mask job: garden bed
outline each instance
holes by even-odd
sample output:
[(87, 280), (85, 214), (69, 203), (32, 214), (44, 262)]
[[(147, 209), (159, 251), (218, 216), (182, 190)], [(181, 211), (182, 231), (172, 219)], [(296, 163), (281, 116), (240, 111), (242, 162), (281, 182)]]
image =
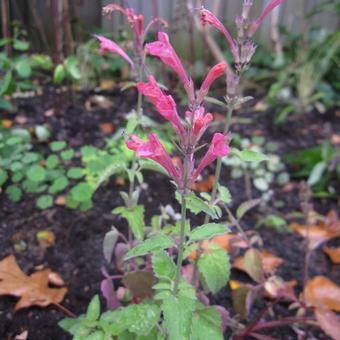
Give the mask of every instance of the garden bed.
[[(119, 191), (124, 190), (124, 185), (116, 183), (114, 176), (108, 184), (101, 187), (95, 195), (93, 208), (84, 213), (61, 206), (57, 206), (44, 211), (37, 210), (33, 198), (26, 194), (21, 203), (12, 203), (1, 193), (0, 198), (0, 259), (14, 253), (19, 265), (25, 273), (32, 273), (38, 267), (47, 267), (60, 274), (69, 290), (63, 305), (77, 315), (84, 313), (91, 298), (98, 293), (102, 277), (101, 268), (105, 263), (102, 253), (102, 243), (104, 235), (114, 224), (121, 232), (126, 233), (127, 224), (110, 213), (113, 209), (122, 204)], [(101, 129), (101, 124), (112, 123), (115, 130), (121, 125), (122, 119), (133, 107), (135, 102), (134, 91), (130, 90), (122, 94), (118, 90), (103, 94), (113, 102), (113, 107), (108, 109), (94, 108), (90, 111), (86, 110), (84, 105), (93, 93), (74, 94), (73, 100), (62, 99), (66, 94), (56, 94), (55, 89), (47, 87), (42, 95), (33, 98), (17, 100), (17, 114), (1, 114), (1, 116), (18, 122), (27, 127), (33, 127), (37, 124), (48, 124), (51, 129), (53, 140), (66, 140), (74, 150), (84, 145), (104, 146), (104, 139), (110, 136)], [(268, 141), (274, 141), (280, 145), (278, 153), (282, 156), (296, 150), (314, 146), (340, 129), (339, 111), (335, 109), (323, 115), (311, 112), (303, 115), (292, 115), (282, 128), (275, 126), (270, 113), (254, 112), (250, 109), (235, 114), (236, 120), (231, 132), (239, 132), (244, 138), (262, 134)], [(71, 339), (57, 324), (65, 315), (59, 308), (51, 306), (45, 309), (31, 308), (14, 313), (13, 308), (15, 299), (0, 297), (0, 339), (12, 339), (27, 329), (28, 339), (51, 340)], [(292, 233), (280, 233), (271, 229), (259, 229), (260, 234), (264, 241), (264, 248), (283, 258), (284, 262), (277, 273), (286, 280), (297, 280), (296, 291), (302, 291), (304, 276), (304, 247), (302, 237)], [(167, 178), (159, 174), (147, 173), (145, 177), (147, 185), (142, 192), (141, 201), (145, 206), (147, 224), (151, 216), (157, 213), (160, 205), (169, 203), (169, 195), (175, 192)], [(273, 199), (284, 202), (283, 207), (274, 211), (283, 216), (301, 210), (300, 206), (298, 182), (292, 181), (290, 189), (273, 186)], [(332, 265), (328, 258), (321, 250), (314, 251), (310, 261), (309, 276), (325, 275), (335, 282), (340, 282), (339, 266)], [(221, 183), (229, 187), (233, 197), (232, 210), (246, 199), (243, 180), (233, 181), (230, 187), (230, 171), (224, 171), (221, 178)], [(246, 216), (244, 224), (246, 230), (253, 229), (261, 216), (273, 213), (270, 203), (265, 210), (260, 211), (255, 209)], [(36, 239), (36, 233), (43, 230), (52, 230), (56, 238), (54, 246), (46, 249), (40, 247)], [(336, 210), (337, 203), (335, 199), (313, 199), (314, 209), (321, 214), (325, 214), (331, 210)], [(230, 288), (226, 286), (217, 296), (211, 298), (211, 302), (222, 305), (232, 312)], [(296, 334), (288, 327), (271, 330), (268, 334), (279, 339), (297, 339)], [(276, 318), (289, 315), (286, 305), (279, 304), (274, 308)], [(14, 245), (19, 239), (27, 243), (27, 249), (21, 252), (14, 251)], [(262, 306), (260, 302), (255, 305), (250, 319), (255, 319)], [(232, 279), (244, 280), (245, 275), (233, 269)], [(319, 340), (325, 338), (317, 329), (311, 329)], [(253, 120), (248, 124), (239, 124), (239, 117)], [(37, 147), (44, 153), (45, 145), (40, 143)], [(202, 217), (193, 218), (199, 225), (202, 221)], [(172, 202), (174, 207), (178, 209), (177, 203), (173, 197)], [(339, 244), (340, 239), (334, 239), (331, 244)], [(253, 198), (260, 194), (254, 189)], [(217, 112), (219, 108), (213, 107), (212, 112)], [(53, 114), (45, 114), (53, 108)], [(115, 268), (110, 268), (113, 274)]]

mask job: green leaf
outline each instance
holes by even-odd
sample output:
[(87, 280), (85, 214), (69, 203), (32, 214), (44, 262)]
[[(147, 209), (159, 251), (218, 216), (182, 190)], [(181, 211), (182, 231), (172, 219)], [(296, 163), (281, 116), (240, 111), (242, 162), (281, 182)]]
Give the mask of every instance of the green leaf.
[(260, 162), (269, 160), (269, 158), (265, 155), (259, 152), (258, 152), (251, 150), (246, 149), (241, 151), (235, 148), (232, 148), (232, 155), (236, 156), (242, 160), (242, 161), (249, 162)]
[(39, 198), (37, 201), (37, 205), (41, 210), (47, 209), (53, 206), (53, 197), (50, 195), (44, 195), (40, 197)]
[[(7, 111), (13, 111), (14, 109), (14, 107), (10, 101), (0, 97), (0, 109)], [(0, 92), (1, 90), (1, 82), (0, 84)]]
[(53, 78), (54, 83), (59, 84), (61, 84), (65, 78), (66, 74), (64, 65), (60, 64), (55, 68)]
[(243, 203), (237, 208), (236, 215), (237, 219), (240, 220), (247, 212), (255, 207), (259, 204), (260, 204), (262, 200), (260, 199), (253, 199), (255, 200), (250, 200)]
[(173, 241), (170, 237), (163, 235), (156, 235), (142, 242), (132, 249), (128, 251), (128, 252), (124, 258), (124, 260), (128, 260), (134, 257), (142, 256), (147, 254), (152, 253), (165, 249), (169, 248), (173, 246)]
[(192, 324), (192, 340), (222, 340), (224, 339), (222, 331), (222, 322), (221, 317), (219, 313), (215, 307), (208, 307), (199, 310), (194, 314)]
[(46, 160), (46, 166), (48, 169), (52, 169), (56, 168), (59, 163), (59, 159), (57, 155), (50, 155)]
[(47, 126), (43, 125), (37, 125), (35, 128), (35, 133), (37, 137), (40, 142), (47, 142), (51, 135), (51, 133)]
[(11, 185), (7, 187), (6, 192), (7, 195), (11, 201), (15, 202), (19, 202), (22, 196), (22, 192), (20, 188), (14, 185)]
[(73, 167), (69, 169), (67, 173), (67, 176), (72, 179), (79, 179), (83, 177), (84, 177), (84, 169), (77, 167)]
[(46, 172), (44, 168), (39, 165), (33, 165), (28, 169), (27, 174), (27, 178), (32, 181), (35, 182), (41, 182), (45, 180), (46, 176)]
[(133, 232), (137, 240), (143, 240), (145, 231), (144, 212), (144, 206), (142, 205), (138, 205), (130, 209), (129, 209), (125, 207), (119, 207), (113, 210), (112, 213), (120, 215), (128, 221), (129, 226)]
[(262, 259), (261, 255), (258, 250), (254, 249), (248, 249), (244, 256), (244, 265), (247, 272), (256, 282), (260, 283), (263, 281), (264, 275), (263, 268)]
[(38, 153), (30, 152), (28, 153), (26, 153), (22, 160), (23, 163), (27, 164), (35, 162), (39, 160), (40, 155)]
[(325, 162), (318, 162), (313, 168), (309, 176), (308, 181), (308, 185), (313, 186), (318, 183), (321, 179), (324, 173), (327, 168), (327, 163)]
[(212, 293), (216, 294), (220, 289), (226, 285), (230, 275), (230, 264), (229, 257), (226, 251), (218, 246), (214, 244), (209, 244), (209, 248), (208, 251), (202, 254), (198, 262), (199, 271), (205, 282), (208, 288)]
[(103, 244), (103, 251), (104, 257), (108, 263), (110, 263), (115, 246), (119, 236), (119, 234), (118, 230), (114, 227), (112, 227), (112, 230), (111, 230), (105, 234)]
[(172, 280), (175, 278), (176, 272), (176, 266), (172, 259), (169, 256), (165, 251), (160, 251), (156, 253), (155, 253), (152, 258), (152, 266), (156, 277), (160, 279), (164, 279), (164, 278)]
[(55, 141), (50, 144), (50, 147), (53, 152), (57, 152), (63, 150), (66, 146), (67, 145), (65, 141)]
[(232, 201), (232, 197), (230, 192), (228, 188), (224, 186), (220, 185), (219, 184), (218, 188), (220, 199), (226, 204), (230, 204)]
[[(197, 214), (203, 212), (205, 213), (214, 219), (216, 219), (220, 216), (218, 214), (208, 203), (201, 199), (197, 197), (194, 193), (190, 193), (190, 194), (186, 196), (186, 201), (187, 207), (192, 213)], [(176, 194), (177, 200), (179, 195), (177, 192)]]
[(169, 297), (165, 298), (162, 304), (162, 308), (164, 316), (165, 325), (168, 335), (168, 340), (189, 340), (191, 332), (193, 312), (195, 307), (195, 301), (189, 298), (180, 295), (178, 296), (170, 295)]
[(99, 296), (97, 295), (95, 295), (91, 301), (87, 309), (86, 316), (86, 318), (87, 320), (92, 322), (98, 320), (98, 319), (100, 315), (100, 303)]
[(71, 56), (67, 58), (64, 64), (67, 71), (71, 76), (74, 80), (80, 80), (81, 78), (81, 74), (78, 67), (78, 60), (76, 56)]
[(87, 183), (80, 183), (73, 187), (71, 191), (71, 195), (74, 200), (78, 202), (84, 202), (88, 201), (92, 198), (93, 192), (93, 190), (91, 186)]
[(69, 183), (68, 179), (64, 176), (57, 178), (53, 183), (49, 189), (49, 191), (51, 194), (55, 194), (60, 192), (64, 190), (68, 185)]
[(11, 71), (7, 71), (7, 72), (3, 78), (0, 82), (0, 97), (7, 93), (11, 84), (12, 80), (12, 73)]
[(194, 229), (191, 233), (189, 239), (190, 242), (192, 242), (211, 239), (212, 238), (216, 236), (225, 234), (230, 232), (230, 230), (225, 224), (213, 223), (209, 223), (200, 226)]
[(61, 157), (64, 161), (68, 161), (72, 159), (73, 158), (75, 154), (74, 150), (70, 149), (68, 150), (64, 150), (66, 151), (61, 152)]
[(30, 63), (28, 59), (21, 59), (15, 66), (16, 71), (18, 72), (19, 76), (23, 78), (27, 78), (31, 76), (32, 75), (32, 71)]
[(29, 48), (29, 43), (25, 41), (19, 40), (15, 40), (13, 46), (14, 49), (20, 51), (27, 51)]
[(7, 181), (8, 177), (8, 175), (6, 171), (2, 169), (0, 169), (0, 187)]

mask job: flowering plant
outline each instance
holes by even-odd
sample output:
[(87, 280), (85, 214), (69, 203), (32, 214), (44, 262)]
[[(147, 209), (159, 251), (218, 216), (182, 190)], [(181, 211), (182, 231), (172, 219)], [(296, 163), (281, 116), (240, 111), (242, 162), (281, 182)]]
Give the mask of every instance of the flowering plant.
[[(234, 220), (247, 247), (252, 244), (239, 226), (239, 220), (252, 205), (248, 205), (234, 218), (227, 206), (230, 201), (230, 196), (227, 189), (218, 184), (221, 168), (221, 158), (231, 154), (229, 129), (233, 109), (247, 100), (238, 96), (238, 87), (241, 73), (246, 69), (256, 48), (250, 39), (269, 12), (282, 1), (271, 1), (257, 21), (249, 22), (248, 17), (252, 4), (252, 0), (245, 0), (241, 17), (236, 20), (238, 31), (238, 37), (235, 41), (218, 19), (204, 7), (201, 11), (202, 24), (212, 24), (224, 34), (230, 46), (235, 60), (234, 69), (228, 67), (226, 62), (219, 63), (210, 70), (197, 92), (193, 81), (184, 68), (166, 33), (159, 32), (157, 41), (145, 45), (145, 53), (158, 58), (176, 74), (182, 82), (187, 96), (188, 105), (185, 115), (181, 117), (174, 98), (161, 89), (152, 75), (148, 76), (147, 82), (137, 81), (138, 92), (147, 97), (159, 114), (171, 124), (178, 139), (174, 141), (181, 159), (175, 163), (155, 134), (150, 133), (145, 141), (137, 134), (131, 133), (126, 140), (127, 147), (134, 152), (138, 158), (146, 158), (159, 164), (172, 180), (177, 190), (176, 195), (181, 205), (181, 216), (179, 228), (174, 228), (169, 232), (161, 227), (148, 230), (146, 239), (144, 231), (136, 235), (137, 242), (130, 242), (122, 252), (124, 261), (134, 270), (124, 282), (143, 277), (143, 290), (147, 290), (149, 294), (142, 294), (134, 304), (105, 313), (99, 318), (99, 297), (94, 298), (89, 307), (85, 320), (91, 322), (91, 330), (95, 329), (102, 337), (109, 336), (120, 339), (168, 339), (173, 340), (184, 339), (223, 339), (223, 333), (230, 319), (227, 311), (222, 306), (209, 306), (208, 292), (216, 293), (229, 281), (230, 267), (228, 254), (218, 242), (203, 243), (230, 232), (227, 223), (209, 223), (210, 219), (218, 220), (222, 214), (221, 205)], [(204, 99), (214, 81), (219, 77), (226, 74), (227, 83), (226, 104), (228, 115), (223, 133), (215, 132), (202, 160), (197, 161), (197, 152), (206, 146), (199, 143), (213, 119), (212, 114), (205, 111)], [(190, 190), (201, 172), (217, 160), (216, 181), (211, 195), (206, 195), (204, 200), (197, 196)], [(115, 5), (109, 5), (106, 12), (117, 9), (124, 12), (136, 33), (136, 46), (143, 40), (140, 25), (141, 19)], [(207, 216), (204, 224), (191, 230), (188, 218), (188, 210), (195, 214), (204, 212)], [(123, 57), (123, 53), (112, 44), (107, 45), (103, 39), (100, 46), (104, 50), (114, 50)], [(186, 257), (195, 262), (194, 271), (182, 264)], [(259, 155), (251, 155), (247, 152), (247, 160), (259, 160)], [(73, 329), (73, 334), (89, 335), (77, 330)], [(256, 258), (256, 253), (252, 249), (251, 259)], [(256, 270), (261, 266), (253, 261)], [(127, 219), (130, 223), (134, 217), (130, 215)], [(240, 151), (240, 158), (245, 155)]]

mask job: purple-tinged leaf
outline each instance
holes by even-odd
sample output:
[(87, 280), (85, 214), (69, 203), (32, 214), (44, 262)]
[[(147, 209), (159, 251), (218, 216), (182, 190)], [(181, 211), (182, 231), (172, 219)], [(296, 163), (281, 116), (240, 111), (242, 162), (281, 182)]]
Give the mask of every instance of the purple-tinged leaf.
[(114, 290), (114, 287), (113, 282), (111, 278), (105, 278), (101, 283), (101, 291), (106, 301), (108, 311), (109, 310), (114, 310), (120, 307), (121, 305), (118, 299)]

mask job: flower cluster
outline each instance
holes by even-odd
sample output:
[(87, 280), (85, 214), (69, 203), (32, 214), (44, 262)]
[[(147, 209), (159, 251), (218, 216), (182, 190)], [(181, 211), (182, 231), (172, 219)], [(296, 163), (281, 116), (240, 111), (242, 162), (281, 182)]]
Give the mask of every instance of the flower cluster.
[[(134, 39), (134, 44), (135, 58), (138, 59), (138, 64), (142, 64), (144, 61), (144, 44), (146, 36), (152, 26), (156, 23), (160, 23), (167, 28), (168, 24), (165, 20), (157, 17), (153, 18), (144, 29), (144, 19), (143, 15), (136, 15), (133, 8), (124, 8), (116, 4), (109, 4), (103, 8), (103, 16), (111, 16), (113, 12), (117, 11), (121, 13), (126, 16), (129, 24), (133, 33)], [(135, 64), (122, 48), (114, 42), (102, 36), (96, 35), (94, 36), (99, 40), (100, 44), (100, 53), (110, 52), (118, 55), (124, 59), (129, 62), (133, 69), (135, 68)]]
[(241, 15), (237, 17), (235, 21), (237, 29), (237, 39), (233, 39), (229, 32), (216, 16), (208, 10), (204, 8), (200, 9), (202, 25), (206, 25), (208, 24), (213, 26), (221, 32), (225, 37), (230, 47), (234, 60), (235, 70), (240, 73), (247, 68), (256, 50), (256, 46), (252, 40), (252, 38), (263, 22), (265, 18), (269, 15), (272, 10), (284, 2), (286, 0), (271, 0), (267, 6), (264, 9), (262, 13), (256, 20), (249, 20), (249, 14), (253, 4), (253, 0), (244, 0), (243, 4), (242, 13)]
[(151, 159), (158, 163), (164, 168), (173, 179), (181, 190), (189, 189), (202, 171), (205, 168), (218, 158), (228, 155), (230, 151), (228, 145), (229, 139), (229, 135), (218, 133), (214, 135), (210, 146), (206, 154), (195, 169), (195, 153), (197, 144), (213, 119), (212, 113), (206, 113), (202, 103), (212, 84), (217, 78), (225, 74), (227, 67), (226, 63), (220, 63), (213, 67), (209, 72), (196, 95), (193, 81), (187, 74), (180, 60), (170, 42), (167, 34), (163, 32), (159, 32), (157, 41), (147, 44), (145, 48), (148, 53), (161, 59), (162, 62), (173, 70), (182, 81), (186, 90), (188, 95), (189, 109), (185, 114), (185, 119), (181, 119), (178, 113), (176, 104), (172, 96), (165, 94), (158, 85), (154, 77), (150, 75), (147, 82), (141, 82), (137, 84), (138, 90), (149, 99), (161, 116), (171, 123), (178, 136), (181, 150), (184, 156), (183, 164), (174, 164), (166, 151), (158, 139), (154, 134), (150, 134), (147, 141), (140, 140), (136, 135), (132, 135), (127, 142), (128, 148), (135, 151), (137, 156)]

